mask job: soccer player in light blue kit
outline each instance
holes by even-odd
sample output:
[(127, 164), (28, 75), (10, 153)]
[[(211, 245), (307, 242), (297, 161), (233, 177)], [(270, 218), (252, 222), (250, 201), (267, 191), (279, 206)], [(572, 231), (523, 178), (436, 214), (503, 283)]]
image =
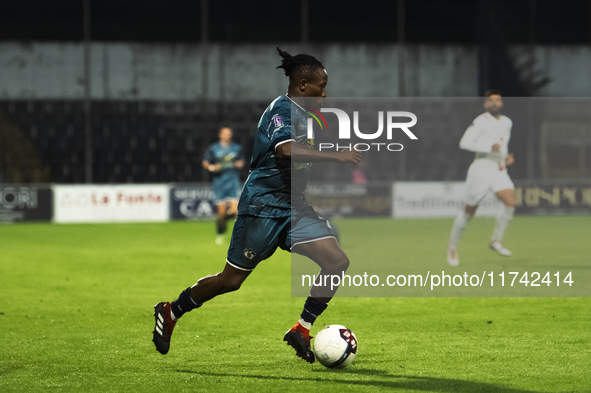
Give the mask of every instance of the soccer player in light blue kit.
[(209, 146), (206, 152), (202, 163), (203, 167), (213, 174), (213, 184), (217, 207), (217, 231), (216, 244), (222, 244), (223, 240), (223, 236), (226, 231), (226, 223), (228, 219), (232, 218), (237, 214), (238, 200), (238, 193), (240, 178), (240, 171), (244, 163), (242, 155), (242, 149), (240, 145), (231, 141), (232, 135), (232, 130), (228, 127), (222, 127), (219, 132), (219, 141)]
[[(313, 139), (307, 139), (307, 115), (301, 104), (304, 98), (309, 105), (320, 107), (325, 99), (328, 76), (324, 66), (313, 56), (303, 54), (292, 56), (278, 49), (282, 62), (280, 66), (289, 78), (288, 92), (271, 103), (260, 119), (250, 166), (250, 174), (244, 185), (238, 208), (238, 215), (234, 228), (225, 266), (222, 272), (202, 278), (194, 285), (184, 290), (174, 302), (160, 302), (155, 307), (155, 327), (153, 333), (153, 342), (160, 353), (165, 354), (169, 351), (171, 335), (177, 320), (185, 313), (199, 307), (205, 302), (221, 294), (237, 290), (258, 264), (272, 255), (277, 247), (309, 257), (321, 267), (319, 275), (341, 275), (349, 267), (349, 260), (339, 245), (330, 224), (316, 213), (307, 203), (304, 192), (313, 162), (332, 161), (355, 164), (361, 162), (361, 153), (349, 150), (337, 152), (324, 152), (313, 149)], [(310, 329), (315, 320), (327, 307), (337, 289), (313, 285), (298, 322), (285, 334), (284, 340), (295, 349), (296, 355), (311, 363), (315, 360), (310, 344)]]

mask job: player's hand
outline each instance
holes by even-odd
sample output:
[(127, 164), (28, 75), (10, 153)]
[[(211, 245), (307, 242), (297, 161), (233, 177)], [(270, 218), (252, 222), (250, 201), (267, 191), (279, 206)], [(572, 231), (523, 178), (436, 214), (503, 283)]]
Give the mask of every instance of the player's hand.
[(362, 157), (362, 153), (355, 150), (351, 150), (347, 149), (348, 150), (343, 150), (339, 152), (338, 161), (344, 163), (348, 163), (357, 164), (361, 161)]
[(492, 145), (492, 152), (500, 152), (500, 146), (501, 148), (500, 144), (497, 143)]
[(505, 160), (505, 165), (508, 166), (512, 165), (514, 162), (514, 157), (513, 153), (509, 153)]
[(209, 171), (212, 172), (219, 172), (221, 168), (220, 164), (210, 164), (208, 168)]
[(244, 162), (243, 160), (239, 160), (234, 163), (235, 168), (240, 169), (244, 166)]

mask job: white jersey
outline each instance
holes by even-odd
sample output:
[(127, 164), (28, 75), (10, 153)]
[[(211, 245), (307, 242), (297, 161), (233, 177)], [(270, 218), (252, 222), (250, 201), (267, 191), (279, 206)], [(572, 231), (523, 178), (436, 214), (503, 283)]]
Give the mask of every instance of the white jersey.
[[(493, 161), (497, 164), (499, 170), (505, 170), (505, 160), (508, 155), (508, 145), (510, 138), (512, 126), (512, 122), (508, 117), (501, 115), (499, 119), (496, 118), (487, 111), (477, 117), (467, 129), (460, 142), (460, 148), (466, 150), (476, 152), (474, 163), (478, 161), (483, 165), (487, 162)], [(499, 143), (500, 147), (500, 152), (492, 152), (492, 146)]]

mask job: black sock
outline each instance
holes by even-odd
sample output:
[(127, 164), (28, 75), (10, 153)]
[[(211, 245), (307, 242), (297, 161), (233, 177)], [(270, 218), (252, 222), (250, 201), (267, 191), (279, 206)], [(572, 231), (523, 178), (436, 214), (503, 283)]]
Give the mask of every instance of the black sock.
[(199, 308), (202, 304), (197, 304), (191, 299), (190, 295), (190, 291), (191, 287), (189, 287), (182, 292), (179, 296), (179, 298), (171, 303), (171, 309), (177, 319), (181, 317), (184, 313), (189, 312), (195, 308)]
[(313, 324), (318, 316), (320, 316), (323, 311), (327, 308), (328, 304), (319, 301), (309, 296), (306, 301), (304, 307), (301, 317), (304, 321), (308, 322), (311, 324)]
[(226, 231), (226, 222), (225, 218), (218, 218), (217, 221), (217, 234), (220, 235), (225, 233)]

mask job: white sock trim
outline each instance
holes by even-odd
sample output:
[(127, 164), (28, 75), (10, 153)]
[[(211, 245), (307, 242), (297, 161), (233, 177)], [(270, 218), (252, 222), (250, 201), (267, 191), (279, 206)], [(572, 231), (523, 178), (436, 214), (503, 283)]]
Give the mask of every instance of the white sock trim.
[(312, 325), (311, 323), (304, 321), (301, 317), (299, 320), (299, 324), (305, 328), (309, 330), (311, 329)]

